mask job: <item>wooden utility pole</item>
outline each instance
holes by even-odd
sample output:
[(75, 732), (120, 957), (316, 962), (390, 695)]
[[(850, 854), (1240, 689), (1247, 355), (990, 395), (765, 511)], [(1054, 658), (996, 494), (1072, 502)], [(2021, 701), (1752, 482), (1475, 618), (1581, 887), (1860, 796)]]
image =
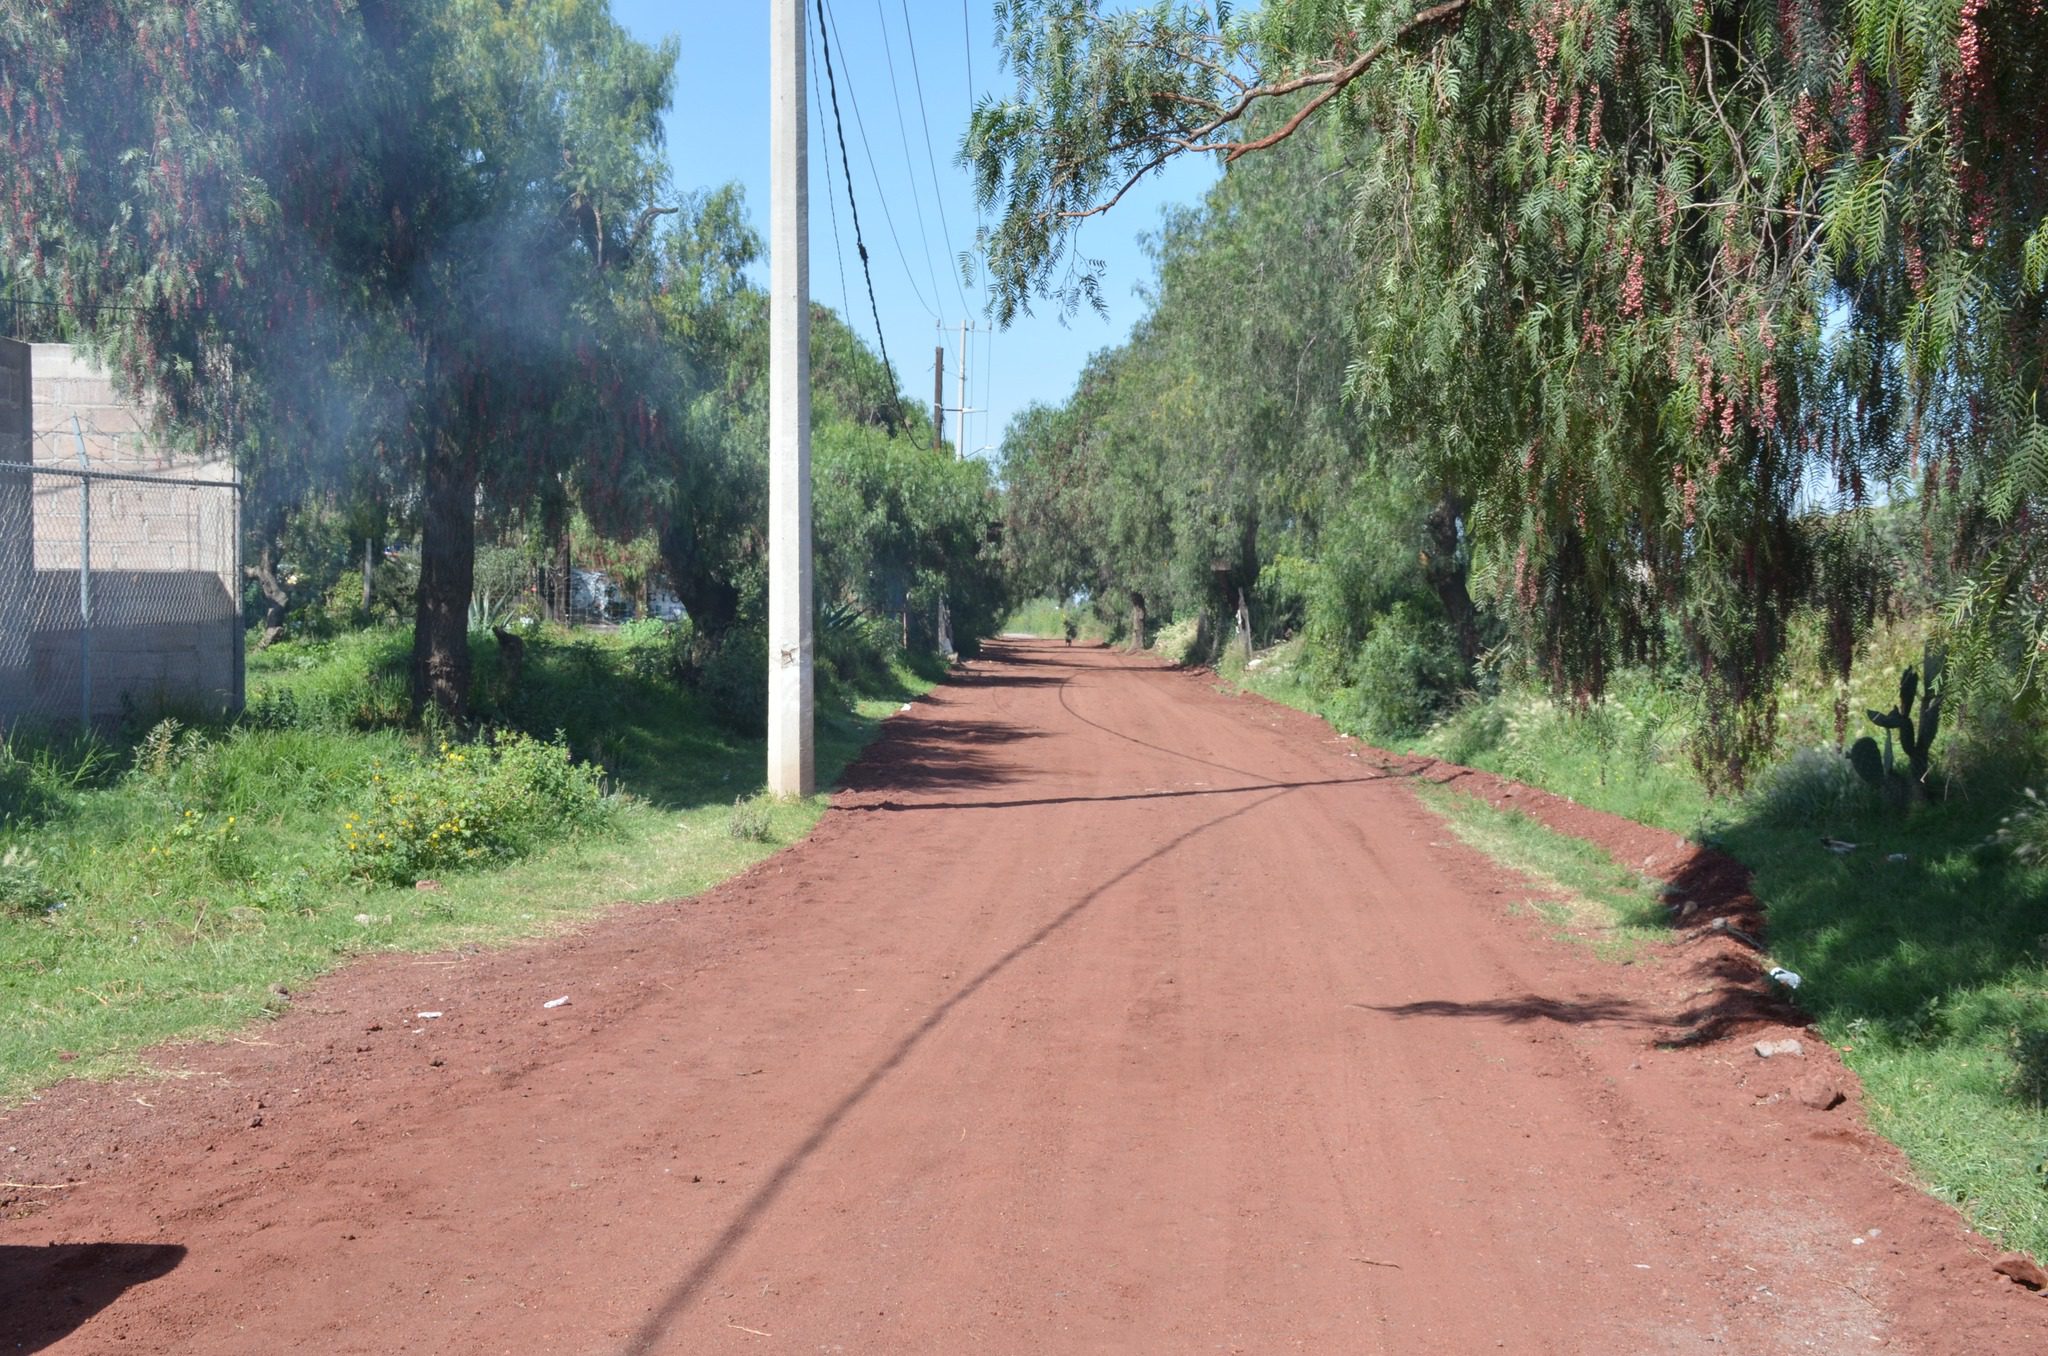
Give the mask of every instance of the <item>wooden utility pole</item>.
[(771, 0), (771, 108), (769, 613), (767, 786), (776, 796), (808, 796), (814, 789), (813, 664), (808, 255), (807, 131), (805, 70), (806, 0)]

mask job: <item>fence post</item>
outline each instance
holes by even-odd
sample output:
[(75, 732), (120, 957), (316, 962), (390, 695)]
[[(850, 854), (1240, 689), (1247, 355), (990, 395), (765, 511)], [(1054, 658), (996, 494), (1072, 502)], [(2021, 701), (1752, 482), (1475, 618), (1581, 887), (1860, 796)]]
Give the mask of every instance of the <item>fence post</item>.
[(90, 733), (92, 716), (91, 634), (92, 626), (91, 561), (91, 486), (90, 463), (78, 418), (75, 413), (72, 418), (81, 472), (80, 485), (80, 533), (79, 600), (81, 617), (80, 640), (80, 659), (81, 667), (80, 690), (82, 733)]
[(242, 493), (241, 475), (238, 469), (234, 475), (234, 485), (231, 491), (228, 530), (232, 544), (231, 571), (229, 594), (232, 616), (233, 701), (237, 713), (246, 707), (246, 637), (242, 598), (243, 581)]

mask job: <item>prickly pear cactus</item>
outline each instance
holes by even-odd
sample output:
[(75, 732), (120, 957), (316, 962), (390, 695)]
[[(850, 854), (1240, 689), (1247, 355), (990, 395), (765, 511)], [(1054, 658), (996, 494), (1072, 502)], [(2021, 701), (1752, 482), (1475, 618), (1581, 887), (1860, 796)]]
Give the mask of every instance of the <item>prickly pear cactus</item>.
[[(1890, 712), (1867, 711), (1868, 720), (1886, 731), (1888, 747), (1894, 734), (1906, 756), (1908, 765), (1907, 781), (1913, 795), (1922, 800), (1931, 798), (1933, 790), (1929, 777), (1932, 746), (1939, 730), (1941, 708), (1945, 695), (1943, 654), (1929, 645), (1918, 670), (1909, 665), (1901, 676), (1898, 702)], [(1889, 746), (1880, 760), (1875, 741), (1866, 736), (1851, 749), (1850, 757), (1859, 774), (1883, 789), (1892, 774)], [(1875, 766), (1875, 778), (1866, 769)]]

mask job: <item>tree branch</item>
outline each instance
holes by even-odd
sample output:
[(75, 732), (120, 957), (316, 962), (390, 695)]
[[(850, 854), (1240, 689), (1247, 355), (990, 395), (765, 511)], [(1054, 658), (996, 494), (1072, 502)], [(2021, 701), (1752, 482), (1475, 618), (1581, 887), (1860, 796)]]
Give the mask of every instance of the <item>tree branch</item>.
[(662, 216), (676, 214), (680, 209), (676, 207), (651, 206), (644, 211), (638, 219), (623, 253), (623, 261), (629, 262), (638, 251), (655, 219)]
[[(1109, 200), (1085, 209), (1071, 209), (1039, 214), (1040, 222), (1052, 217), (1075, 221), (1107, 212), (1137, 183), (1179, 152), (1222, 151), (1227, 164), (1246, 154), (1267, 149), (1292, 136), (1310, 116), (1415, 32), (1460, 16), (1473, 0), (1444, 0), (1415, 14), (1392, 34), (1371, 46), (1346, 65), (1307, 73), (1274, 83), (1247, 87), (1238, 82), (1243, 93), (1230, 105), (1218, 108), (1214, 117), (1184, 133), (1158, 133), (1142, 140), (1168, 142), (1173, 149), (1163, 151), (1133, 173)], [(1322, 90), (1275, 131), (1252, 141), (1211, 141), (1205, 139), (1239, 120), (1260, 100), (1277, 98), (1318, 86)], [(1188, 96), (1167, 96), (1177, 101), (1198, 105), (1204, 102)], [(1187, 57), (1206, 67), (1211, 64)]]

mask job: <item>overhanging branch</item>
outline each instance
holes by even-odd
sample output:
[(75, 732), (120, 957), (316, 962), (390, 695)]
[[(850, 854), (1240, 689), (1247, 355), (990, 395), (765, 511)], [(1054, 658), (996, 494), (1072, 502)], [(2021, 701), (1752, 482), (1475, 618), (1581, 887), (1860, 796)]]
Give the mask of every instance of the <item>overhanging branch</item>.
[[(1211, 119), (1183, 133), (1158, 133), (1141, 141), (1165, 142), (1170, 146), (1136, 170), (1108, 200), (1094, 206), (1044, 213), (1040, 218), (1082, 219), (1108, 211), (1138, 182), (1175, 155), (1185, 152), (1223, 152), (1227, 164), (1246, 154), (1267, 149), (1292, 136), (1309, 117), (1378, 62), (1385, 55), (1418, 31), (1452, 20), (1469, 8), (1473, 0), (1447, 0), (1417, 12), (1392, 34), (1366, 49), (1350, 62), (1271, 83), (1244, 87), (1240, 81), (1241, 94)], [(1284, 97), (1313, 87), (1321, 90), (1273, 132), (1253, 140), (1210, 140), (1220, 131), (1235, 124), (1260, 101)], [(1183, 96), (1177, 102), (1198, 103), (1202, 101)]]

